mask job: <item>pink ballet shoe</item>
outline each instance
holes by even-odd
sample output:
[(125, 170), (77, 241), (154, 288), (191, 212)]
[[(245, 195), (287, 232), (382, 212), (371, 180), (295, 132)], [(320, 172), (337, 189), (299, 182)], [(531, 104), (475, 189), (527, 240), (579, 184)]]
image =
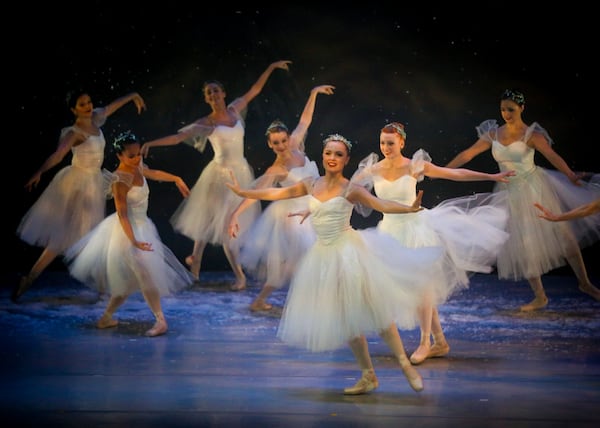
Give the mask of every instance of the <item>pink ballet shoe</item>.
[(435, 358), (442, 357), (448, 354), (450, 350), (449, 344), (445, 343), (442, 344), (438, 343), (434, 343), (431, 347), (427, 355), (427, 358)]
[(524, 312), (534, 311), (540, 309), (544, 308), (548, 303), (548, 299), (545, 295), (544, 297), (537, 297), (527, 304), (520, 307), (520, 310)]
[(414, 391), (419, 392), (423, 390), (424, 386), (422, 378), (418, 371), (410, 364), (405, 364), (407, 365), (402, 366), (402, 370), (409, 383), (411, 387)]
[(102, 329), (110, 328), (114, 327), (118, 325), (118, 321), (114, 319), (110, 316), (105, 314), (97, 321), (96, 326), (97, 328)]
[(267, 311), (271, 310), (273, 307), (272, 305), (267, 303), (263, 301), (256, 301), (251, 303), (250, 307), (250, 311), (252, 312), (256, 312)]
[(418, 347), (413, 353), (410, 357), (410, 362), (415, 365), (421, 364), (427, 358), (430, 351), (430, 345), (421, 344)]
[(162, 320), (157, 320), (153, 327), (147, 331), (146, 331), (145, 335), (148, 337), (153, 337), (165, 334), (167, 332), (168, 328), (166, 321)]
[(378, 387), (378, 379), (373, 371), (364, 371), (361, 377), (353, 387), (345, 388), (343, 393), (346, 395), (359, 395), (364, 394), (373, 390)]

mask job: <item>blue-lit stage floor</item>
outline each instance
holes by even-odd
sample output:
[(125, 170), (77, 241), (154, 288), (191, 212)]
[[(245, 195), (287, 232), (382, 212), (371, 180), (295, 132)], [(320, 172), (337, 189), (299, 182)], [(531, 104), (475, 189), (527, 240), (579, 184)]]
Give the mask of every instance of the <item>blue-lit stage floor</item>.
[[(4, 275), (0, 298), (0, 329), (2, 333), (0, 406), (3, 426), (120, 427), (403, 427), (598, 427), (600, 419), (600, 304), (577, 290), (574, 276), (545, 276), (544, 281), (550, 302), (546, 309), (533, 313), (519, 313), (518, 307), (532, 298), (527, 283), (500, 282), (494, 275), (475, 275), (470, 286), (439, 309), (451, 350), (448, 357), (428, 360), (418, 367), (425, 384), (424, 392), (414, 393), (384, 343), (376, 336), (369, 340), (380, 387), (363, 396), (343, 396), (342, 388), (353, 385), (360, 373), (349, 349), (315, 354), (289, 347), (276, 339), (276, 330), (286, 291), (276, 292), (270, 301), (278, 306), (268, 313), (251, 313), (247, 307), (261, 286), (252, 282), (246, 291), (232, 293), (228, 288), (234, 277), (226, 272), (202, 272), (202, 283), (162, 302), (170, 329), (164, 337), (148, 338), (142, 334), (153, 325), (152, 315), (139, 294), (132, 296), (114, 316), (121, 321), (115, 329), (99, 330), (94, 327), (107, 301), (61, 272), (46, 272), (16, 304), (8, 299), (15, 275)], [(418, 330), (400, 332), (408, 352), (418, 346)]]

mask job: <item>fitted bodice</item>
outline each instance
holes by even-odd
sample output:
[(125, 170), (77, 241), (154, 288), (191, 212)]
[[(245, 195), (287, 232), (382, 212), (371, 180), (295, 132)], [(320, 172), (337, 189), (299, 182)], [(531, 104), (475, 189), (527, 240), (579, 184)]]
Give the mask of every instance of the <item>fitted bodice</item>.
[(104, 160), (105, 139), (101, 130), (99, 135), (91, 135), (87, 134), (87, 138), (81, 144), (72, 147), (71, 151), (72, 153), (72, 160), (71, 164), (76, 167), (94, 172), (99, 171)]
[(319, 242), (325, 245), (330, 245), (336, 242), (342, 236), (343, 232), (351, 228), (350, 219), (352, 214), (353, 206), (347, 199), (342, 196), (338, 196), (323, 202), (320, 201), (311, 195), (309, 202), (309, 208), (311, 212), (311, 220)]
[(498, 140), (492, 140), (492, 155), (497, 162), (501, 171), (515, 170), (518, 177), (534, 170), (535, 168), (534, 158), (535, 150), (527, 145), (524, 141), (516, 141), (508, 145), (502, 145)]
[(245, 130), (241, 120), (237, 120), (235, 125), (231, 127), (224, 125), (217, 125), (208, 137), (214, 152), (214, 161), (220, 164), (228, 162), (233, 162), (244, 159), (244, 138)]
[(403, 204), (410, 205), (412, 204), (416, 197), (416, 189), (417, 179), (410, 175), (404, 175), (393, 181), (388, 180), (378, 175), (374, 175), (373, 178), (375, 192), (377, 196), (381, 198), (395, 201)]
[[(390, 181), (378, 175), (374, 175), (373, 179), (375, 194), (380, 198), (393, 201), (407, 205), (412, 205), (416, 197), (416, 193), (417, 179), (411, 175), (407, 174), (400, 177), (395, 180)], [(397, 226), (413, 220), (419, 213), (384, 213), (382, 219), (379, 223), (380, 229), (396, 235), (396, 232), (400, 230)]]

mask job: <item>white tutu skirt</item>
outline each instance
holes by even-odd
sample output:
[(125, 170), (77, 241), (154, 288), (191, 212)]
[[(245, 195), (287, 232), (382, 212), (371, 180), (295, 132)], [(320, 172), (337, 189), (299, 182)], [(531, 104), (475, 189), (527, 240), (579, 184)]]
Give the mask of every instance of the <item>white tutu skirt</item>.
[(566, 211), (599, 197), (598, 188), (590, 185), (577, 186), (573, 184), (560, 172), (537, 167), (532, 172), (513, 178), (508, 185), (499, 183), (495, 186), (497, 190), (508, 190), (508, 202), (509, 212), (508, 231), (510, 236), (498, 257), (498, 274), (500, 278), (518, 280), (538, 277), (556, 268), (566, 265), (568, 257), (577, 253), (578, 249), (597, 242), (600, 238), (600, 216), (596, 215), (578, 220), (559, 222), (547, 221), (539, 218), (540, 211), (532, 204), (538, 202), (551, 211), (557, 213)]
[[(234, 173), (239, 184), (242, 188), (249, 187), (254, 179), (253, 171), (245, 159), (242, 158), (236, 161), (229, 161), (225, 164), (220, 164), (214, 160), (210, 161), (203, 170), (193, 187), (190, 194), (179, 206), (171, 218), (171, 223), (175, 230), (193, 240), (218, 245), (222, 245), (231, 240), (228, 234), (228, 228), (231, 214), (243, 200), (224, 184), (231, 181), (230, 170)], [(261, 210), (260, 204), (253, 204), (239, 216), (240, 238), (259, 215)], [(235, 239), (230, 243), (239, 245), (239, 239)]]
[(333, 243), (326, 245), (321, 241), (317, 241), (301, 260), (292, 279), (278, 329), (277, 335), (284, 343), (314, 351), (324, 351), (337, 349), (362, 334), (371, 334), (385, 329), (395, 322), (399, 328), (407, 329), (414, 328), (417, 323), (417, 308), (422, 300), (429, 275), (429, 267), (443, 254), (440, 247), (426, 247), (418, 249), (406, 249), (390, 236), (379, 232), (374, 228), (359, 231), (349, 228)]
[(127, 295), (146, 288), (158, 290), (160, 295), (172, 294), (192, 284), (194, 279), (189, 272), (178, 260), (171, 250), (162, 243), (155, 225), (149, 218), (135, 220), (131, 220), (136, 240), (151, 243), (154, 251), (143, 251), (133, 246), (123, 231), (116, 212), (108, 217), (67, 251), (65, 259), (71, 275), (91, 288), (117, 296)]
[(508, 212), (505, 206), (505, 200), (498, 195), (490, 193), (481, 194), (447, 200), (432, 208), (409, 214), (385, 214), (378, 225), (378, 229), (393, 236), (402, 244), (410, 248), (418, 248), (426, 246), (441, 246), (444, 250), (444, 256), (431, 267), (431, 279), (428, 284), (430, 290), (429, 301), (434, 304), (442, 304), (456, 291), (469, 287), (469, 277), (475, 272), (488, 273), (493, 271), (498, 255), (509, 236), (506, 230), (508, 218)]
[(17, 229), (18, 236), (24, 241), (31, 245), (48, 248), (60, 254), (73, 244), (88, 232), (104, 218), (106, 211), (106, 200), (103, 176), (99, 168), (86, 169), (70, 165), (59, 170), (39, 197), (23, 217)]
[(256, 221), (251, 226), (241, 241), (241, 251), (240, 262), (246, 271), (256, 278), (260, 279), (266, 285), (276, 288), (281, 288), (289, 284), (292, 275), (299, 261), (316, 240), (316, 236), (310, 220), (310, 216), (300, 223), (301, 217), (297, 216), (289, 217), (288, 214), (301, 212), (307, 209), (308, 196), (271, 202)]

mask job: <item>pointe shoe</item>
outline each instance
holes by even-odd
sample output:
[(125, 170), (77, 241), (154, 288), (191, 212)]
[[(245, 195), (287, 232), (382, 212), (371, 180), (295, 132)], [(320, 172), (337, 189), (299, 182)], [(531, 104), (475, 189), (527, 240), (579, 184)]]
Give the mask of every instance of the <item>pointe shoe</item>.
[(438, 343), (434, 343), (431, 347), (427, 355), (427, 358), (433, 358), (442, 357), (448, 354), (450, 350), (449, 344), (445, 343), (442, 344)]
[(168, 329), (166, 321), (162, 320), (157, 320), (153, 327), (147, 331), (146, 330), (145, 336), (152, 337), (162, 335), (166, 333)]
[(585, 285), (579, 285), (579, 290), (587, 294), (596, 300), (600, 301), (600, 290), (592, 285), (593, 284), (587, 284)]
[(11, 300), (16, 303), (21, 296), (29, 289), (33, 281), (28, 275), (22, 276), (21, 277), (17, 285), (13, 289), (11, 295)]
[(423, 381), (421, 376), (417, 370), (410, 364), (405, 364), (407, 365), (402, 366), (402, 370), (409, 383), (411, 387), (414, 391), (419, 392), (424, 389)]
[(412, 354), (409, 359), (412, 364), (417, 365), (422, 363), (428, 357), (430, 350), (430, 345), (428, 344), (422, 344), (418, 346), (418, 347)]
[(118, 325), (118, 321), (112, 318), (112, 316), (103, 315), (97, 322), (96, 325), (97, 328), (102, 329), (110, 328), (115, 327)]
[(526, 312), (533, 311), (544, 308), (548, 303), (548, 299), (545, 295), (542, 299), (537, 297), (534, 299), (529, 303), (520, 307), (520, 310)]
[(359, 395), (364, 394), (373, 390), (378, 387), (378, 380), (374, 372), (368, 373), (363, 373), (361, 378), (358, 381), (353, 387), (345, 388), (343, 393), (346, 395)]
[(250, 311), (252, 312), (256, 312), (267, 311), (271, 310), (273, 306), (263, 301), (256, 301), (251, 303), (250, 307)]

